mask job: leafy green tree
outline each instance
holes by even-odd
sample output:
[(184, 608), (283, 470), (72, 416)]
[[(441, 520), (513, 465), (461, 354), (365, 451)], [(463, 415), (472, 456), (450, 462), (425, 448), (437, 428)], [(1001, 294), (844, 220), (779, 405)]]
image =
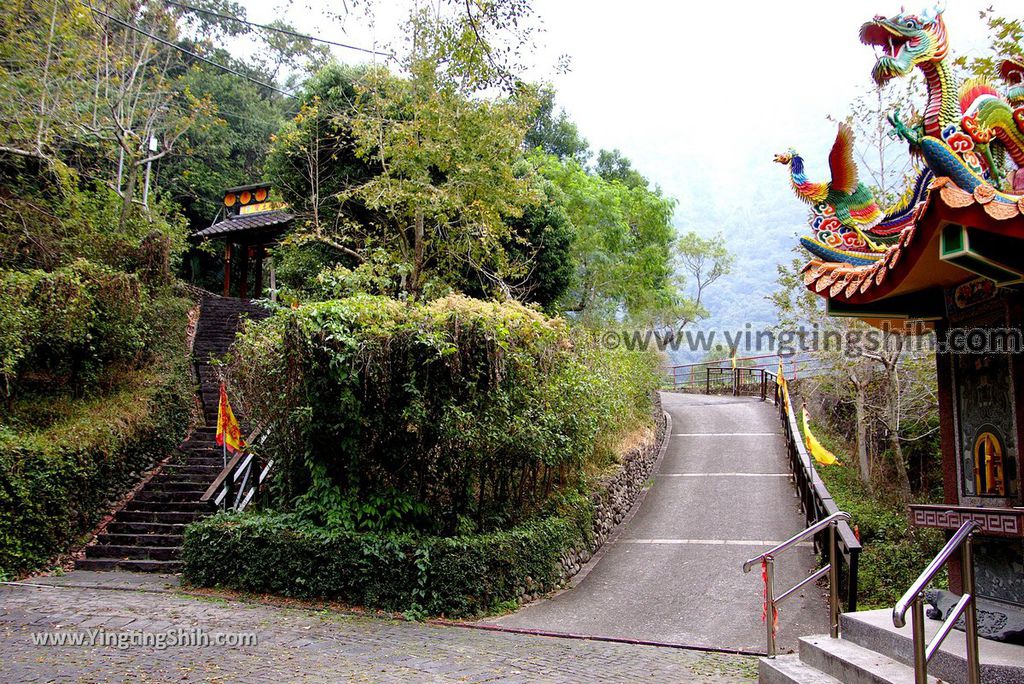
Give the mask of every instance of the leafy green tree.
[(607, 181), (618, 181), (630, 188), (648, 187), (648, 181), (639, 172), (632, 168), (632, 162), (617, 149), (611, 150), (599, 150), (599, 152), (595, 167), (596, 174)]
[(677, 329), (708, 314), (702, 303), (703, 292), (731, 268), (731, 258), (720, 238), (703, 238), (692, 232), (678, 237), (672, 223), (676, 200), (665, 197), (659, 188), (652, 188), (621, 153), (601, 153), (598, 165), (599, 173), (590, 173), (575, 160), (561, 161), (553, 155), (535, 155), (534, 160), (543, 175), (564, 193), (566, 212), (575, 230), (572, 252), (576, 273), (561, 303), (562, 310), (585, 321), (606, 322), (624, 318), (641, 325)]
[[(286, 121), (285, 113), (290, 105), (283, 97), (236, 75), (199, 63), (184, 73), (181, 86), (191, 93), (210, 102), (211, 108), (206, 125), (193, 127), (185, 134), (175, 150), (160, 166), (157, 179), (160, 188), (181, 207), (193, 230), (205, 227), (211, 223), (219, 211), (224, 188), (260, 181), (272, 137)], [(213, 55), (215, 60), (245, 73), (250, 70), (242, 63), (234, 60), (225, 52), (219, 51)]]
[(459, 287), (461, 275), (469, 272), (491, 292), (512, 293), (529, 275), (531, 253), (506, 248), (523, 236), (514, 234), (510, 223), (522, 219), (524, 210), (539, 205), (543, 194), (529, 177), (515, 172), (534, 101), (531, 89), (512, 84), (509, 92), (490, 95), (483, 91), (506, 86), (507, 68), (495, 60), (484, 25), (496, 31), (508, 17), (486, 3), (473, 4), (485, 12), (450, 15), (433, 10), (418, 10), (409, 20), (410, 45), (398, 65), (409, 77), (400, 78), (382, 69), (354, 71), (332, 66), (312, 81), (299, 115), (278, 136), (267, 168), (288, 198), (301, 210), (303, 220), (294, 240), (314, 240), (331, 246), (355, 268), (366, 262), (371, 251), (385, 249), (401, 289), (415, 297)]
[(564, 110), (555, 111), (555, 90), (549, 86), (540, 89), (536, 108), (531, 126), (525, 137), (525, 145), (528, 150), (540, 149), (542, 152), (556, 156), (561, 160), (572, 159), (582, 164), (586, 163), (591, 154), (588, 143), (580, 134), (576, 125)]

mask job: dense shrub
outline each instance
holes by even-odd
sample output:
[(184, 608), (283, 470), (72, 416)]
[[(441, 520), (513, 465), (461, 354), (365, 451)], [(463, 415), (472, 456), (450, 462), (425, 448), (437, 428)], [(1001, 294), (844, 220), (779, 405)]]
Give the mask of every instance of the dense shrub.
[(573, 336), (564, 322), (515, 303), (494, 303), (453, 296), (426, 303), (403, 302), (379, 297), (359, 296), (286, 310), (247, 330), (237, 349), (232, 376), (248, 413), (256, 423), (274, 425), (267, 447), (281, 466), (280, 499), (317, 523), (352, 530), (395, 531), (410, 530), (449, 535), (509, 528), (531, 515), (556, 493), (579, 485), (588, 465), (607, 458), (624, 433), (650, 421), (651, 392), (657, 385), (656, 360), (651, 354), (604, 351), (588, 340)]
[[(161, 344), (151, 347), (142, 368), (122, 371), (114, 389), (81, 397), (57, 393), (37, 394), (11, 402), (0, 417), (0, 575), (21, 573), (37, 567), (64, 550), (95, 523), (111, 502), (133, 486), (142, 472), (168, 453), (184, 434), (192, 395), (185, 344), (186, 314), (191, 301), (173, 297), (163, 297), (149, 304), (154, 313), (151, 334)], [(100, 330), (95, 322), (89, 330)]]
[(152, 240), (148, 237), (157, 233), (166, 244), (168, 256), (179, 253), (184, 247), (186, 231), (184, 222), (173, 203), (151, 194), (148, 208), (134, 202), (125, 207), (125, 199), (99, 179), (89, 180), (58, 161), (39, 165), (38, 161), (9, 155), (0, 156), (0, 269), (53, 271), (80, 258), (126, 272), (142, 273), (153, 266)]
[(485, 613), (516, 599), (525, 591), (552, 590), (562, 579), (559, 558), (568, 550), (582, 547), (590, 534), (590, 506), (580, 497), (575, 497), (557, 514), (525, 522), (509, 530), (480, 535), (446, 537), (330, 531), (288, 514), (220, 515), (194, 523), (187, 528), (183, 552), (185, 580), (203, 586), (225, 586), (238, 590), (308, 598), (329, 598), (377, 609), (420, 612), (455, 617)]
[(6, 294), (0, 301), (0, 366), (5, 392), (9, 397), (14, 384), (36, 384), (85, 386), (95, 381), (103, 369), (114, 363), (136, 361), (147, 341), (146, 309), (148, 302), (144, 287), (135, 275), (120, 272), (82, 260), (53, 271), (0, 271), (0, 286)]

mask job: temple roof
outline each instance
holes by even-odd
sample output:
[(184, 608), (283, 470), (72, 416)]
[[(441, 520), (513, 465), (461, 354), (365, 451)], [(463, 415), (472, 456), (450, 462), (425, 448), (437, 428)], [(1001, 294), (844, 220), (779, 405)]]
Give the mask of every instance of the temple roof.
[[(1016, 202), (995, 201), (996, 190), (987, 185), (980, 186), (973, 192), (964, 191), (949, 178), (941, 177), (931, 182), (926, 200), (917, 206), (913, 221), (877, 262), (861, 266), (813, 259), (803, 269), (803, 280), (808, 289), (828, 299), (830, 310), (867, 319), (893, 317), (926, 319), (942, 317), (936, 302), (927, 302), (921, 293), (956, 285), (981, 274), (1001, 285), (1022, 282), (1019, 241), (1024, 240), (1024, 196)], [(914, 306), (905, 306), (913, 298)]]
[(195, 233), (193, 237), (201, 239), (219, 238), (231, 236), (235, 237), (241, 234), (262, 232), (272, 229), (285, 226), (294, 220), (294, 215), (286, 210), (277, 209), (258, 213), (235, 215), (229, 215), (222, 220), (206, 228)]

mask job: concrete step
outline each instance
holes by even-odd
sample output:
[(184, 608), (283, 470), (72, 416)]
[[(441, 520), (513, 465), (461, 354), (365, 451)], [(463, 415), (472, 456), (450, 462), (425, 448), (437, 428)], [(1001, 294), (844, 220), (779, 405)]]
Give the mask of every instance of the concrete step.
[(181, 561), (142, 560), (132, 559), (85, 558), (76, 560), (75, 567), (81, 570), (106, 571), (118, 570), (139, 572), (174, 573), (180, 571)]
[(171, 490), (162, 490), (147, 486), (134, 497), (133, 502), (160, 503), (187, 503), (198, 502), (206, 488), (200, 488), (189, 482), (189, 489)]
[(197, 452), (214, 451), (222, 451), (222, 447), (216, 444), (215, 440), (211, 438), (207, 439), (193, 439), (187, 440), (179, 445), (179, 449), (186, 457)]
[[(221, 471), (225, 465), (223, 457), (219, 452), (215, 455), (198, 454), (188, 461), (188, 466), (195, 467), (211, 468), (215, 469), (215, 475)], [(227, 460), (230, 461), (230, 455)]]
[(123, 510), (127, 512), (175, 513), (185, 513), (194, 512), (201, 513), (208, 512), (210, 504), (199, 501), (197, 496), (197, 499), (193, 501), (162, 501), (140, 500), (137, 498), (129, 502)]
[[(890, 608), (841, 614), (840, 623), (843, 639), (870, 650), (879, 652), (905, 665), (913, 666), (913, 650), (912, 631), (908, 614), (908, 624), (901, 629), (893, 626)], [(980, 638), (979, 645), (982, 681), (996, 683), (1024, 682), (1024, 647)], [(966, 682), (966, 640), (962, 631), (953, 630), (929, 663), (928, 673), (942, 681), (953, 682)], [(930, 641), (940, 627), (942, 622), (925, 618), (925, 638)]]
[(206, 426), (197, 428), (181, 446), (178, 456), (140, 490), (108, 525), (95, 544), (86, 548), (86, 557), (75, 564), (77, 568), (95, 570), (126, 570), (175, 573), (179, 568), (178, 558), (186, 524), (213, 513), (213, 506), (198, 500), (224, 467), (223, 450), (215, 444), (216, 422), (221, 370), (209, 362), (210, 357), (223, 357), (233, 345), (242, 322), (248, 319), (262, 319), (270, 314), (265, 309), (239, 299), (217, 297), (212, 295), (203, 296), (193, 349), (193, 358), (198, 379), (197, 396), (201, 399)]
[(181, 511), (121, 510), (114, 519), (118, 522), (134, 523), (185, 524), (190, 523), (211, 513), (213, 509), (203, 511), (197, 510)]
[(153, 535), (160, 536), (182, 536), (186, 525), (182, 523), (136, 522), (127, 522), (116, 520), (108, 524), (105, 534), (122, 537)]
[(202, 488), (209, 485), (215, 478), (218, 471), (211, 469), (209, 471), (199, 472), (165, 471), (153, 478), (149, 484), (149, 486), (159, 489), (165, 489), (169, 486), (172, 487), (194, 489), (198, 487)]
[(107, 559), (124, 559), (155, 560), (160, 561), (177, 560), (180, 554), (180, 546), (168, 546), (164, 547), (152, 546), (118, 545), (97, 544), (86, 547), (86, 558)]
[(758, 669), (758, 684), (844, 684), (837, 679), (801, 661), (797, 654), (779, 656), (773, 659), (765, 658), (760, 659)]
[[(863, 647), (844, 639), (833, 639), (826, 635), (815, 635), (799, 638), (799, 657), (801, 661), (847, 684), (901, 684), (915, 681), (913, 668), (877, 652)], [(939, 681), (934, 677), (929, 677), (929, 683), (934, 684)]]
[(206, 476), (159, 475), (149, 482), (146, 487), (146, 491), (155, 492), (182, 492), (200, 490), (206, 489), (202, 486), (206, 480)]
[(180, 547), (183, 540), (183, 534), (131, 534), (103, 533), (97, 536), (97, 543), (101, 545), (128, 546), (171, 547)]
[(188, 464), (172, 465), (165, 466), (162, 472), (170, 477), (184, 476), (193, 477), (208, 477), (211, 482), (222, 469), (222, 464), (216, 464), (206, 465), (195, 463), (186, 463)]

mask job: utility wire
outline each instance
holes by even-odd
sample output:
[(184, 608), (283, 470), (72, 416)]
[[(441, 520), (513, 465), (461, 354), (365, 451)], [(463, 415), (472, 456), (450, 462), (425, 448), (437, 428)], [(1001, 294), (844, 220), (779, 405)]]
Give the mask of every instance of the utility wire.
[(265, 30), (272, 31), (307, 40), (320, 42), (335, 46), (358, 51), (390, 58), (394, 58), (394, 55), (376, 50), (347, 44), (311, 35), (299, 33), (288, 29), (258, 23), (247, 20), (174, 0), (164, 0), (165, 4), (179, 7), (191, 11), (205, 14)]
[(254, 78), (248, 75), (207, 58), (172, 42), (146, 31), (140, 27), (117, 18), (83, 1), (81, 4), (91, 11), (104, 17), (130, 30), (134, 31), (160, 43), (224, 71), (240, 77), (292, 99), (299, 99), (296, 95)]

